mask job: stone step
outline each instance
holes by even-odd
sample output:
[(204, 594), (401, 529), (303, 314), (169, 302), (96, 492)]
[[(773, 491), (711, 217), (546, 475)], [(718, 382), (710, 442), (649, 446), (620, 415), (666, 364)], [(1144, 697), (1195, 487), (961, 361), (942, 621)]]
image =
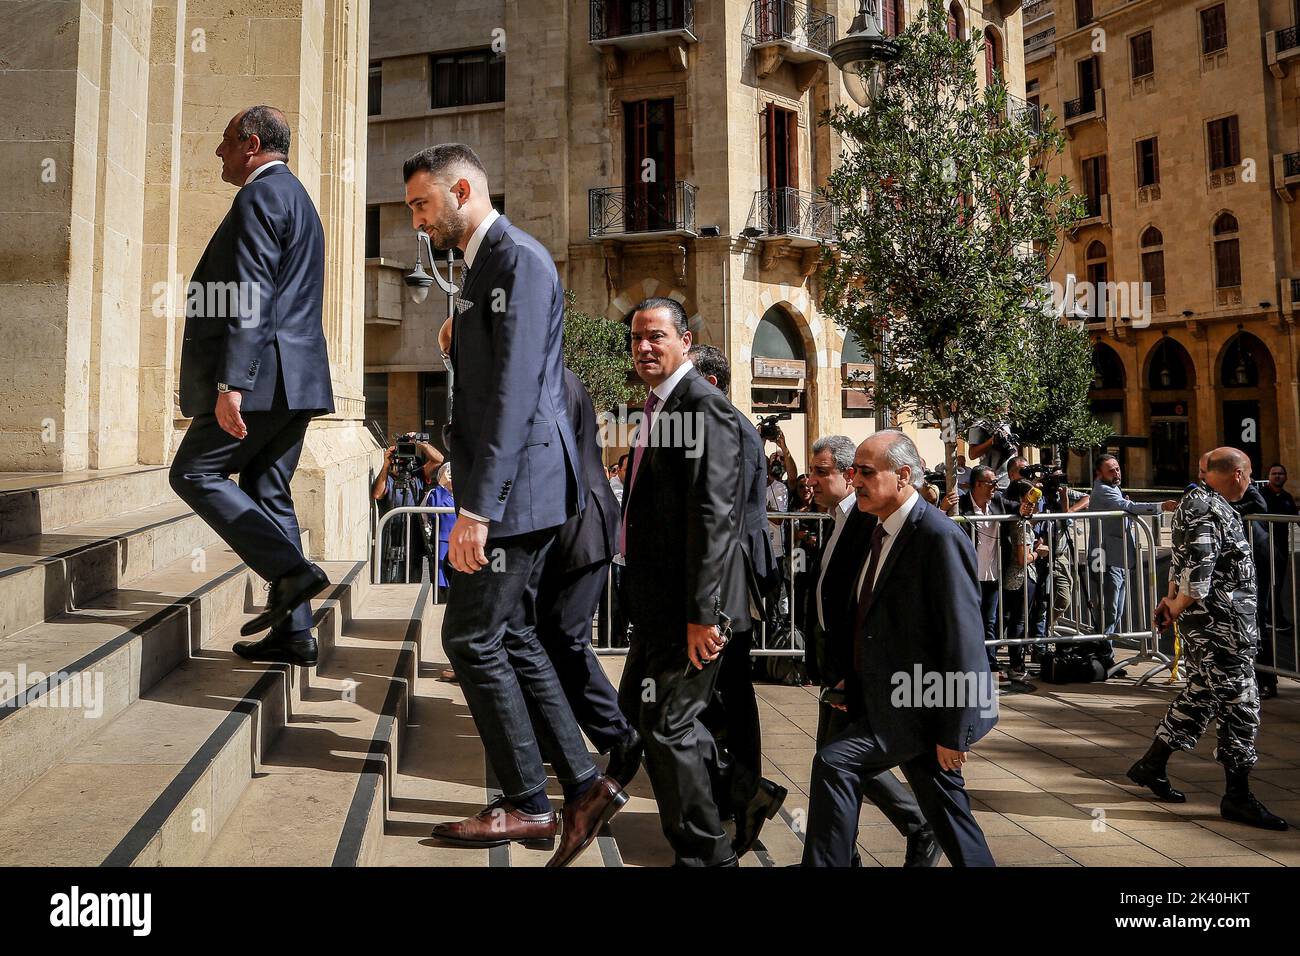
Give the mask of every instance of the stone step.
[(206, 550), (218, 542), (216, 535), (187, 505), (175, 499), (163, 504), (66, 526), (60, 530), (0, 542), (0, 639), (97, 598), (183, 558), (200, 564)]
[(168, 482), (168, 467), (163, 465), (68, 473), (0, 473), (0, 542), (43, 534), (73, 525), (140, 510), (176, 500)]
[(330, 665), (315, 672), (312, 695), (295, 705), (291, 719), (271, 748), (261, 752), (257, 774), (216, 838), (202, 863), (217, 866), (356, 866), (373, 862), (377, 857), (389, 800), (389, 785), (406, 733), (410, 689), (416, 681), (422, 653), (438, 637), (441, 609), (431, 605), (428, 586), (386, 585), (370, 587), (365, 603), (341, 634)]
[[(230, 653), (240, 624), (260, 608), (242, 605), (226, 624), (215, 631), (167, 675), (76, 746), (0, 811), (0, 865), (189, 865), (200, 861), (233, 811), (252, 776), (255, 762), (305, 703), (332, 692), (310, 669), (248, 663)], [(313, 605), (324, 670), (331, 666), (332, 652), (368, 589), (364, 563), (323, 563), (334, 584)]]
[(75, 608), (0, 639), (0, 769), (0, 807), (10, 800), (123, 711), (191, 655), (206, 647), (243, 614), (254, 612), (266, 602), (261, 583), (227, 547), (206, 549), (202, 563), (186, 556), (136, 580), (131, 587), (115, 589)]

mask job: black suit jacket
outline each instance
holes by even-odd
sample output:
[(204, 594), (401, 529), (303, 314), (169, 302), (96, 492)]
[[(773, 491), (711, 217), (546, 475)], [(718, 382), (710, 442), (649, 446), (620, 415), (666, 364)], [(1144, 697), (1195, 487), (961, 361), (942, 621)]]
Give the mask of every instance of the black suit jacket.
[(762, 609), (764, 597), (775, 584), (773, 577), (778, 573), (769, 535), (766, 503), (767, 463), (762, 440), (755, 426), (737, 409), (735, 412), (741, 437), (742, 453), (740, 465), (742, 487), (745, 497), (742, 533), (742, 543), (749, 566), (750, 581), (758, 589), (753, 597), (755, 607)]
[[(862, 629), (854, 635), (857, 652), (856, 666), (862, 705), (874, 734), (890, 752), (919, 754), (938, 744), (965, 752), (996, 724), (997, 686), (991, 675), (984, 643), (973, 544), (954, 521), (923, 500), (916, 501), (877, 573), (870, 607)], [(933, 673), (946, 691), (928, 703), (924, 697), (925, 681)], [(945, 692), (959, 683), (963, 693)]]
[(570, 518), (561, 528), (547, 556), (547, 562), (556, 561), (564, 571), (571, 571), (610, 561), (613, 557), (620, 518), (619, 504), (607, 479), (598, 441), (598, 423), (591, 399), (583, 384), (570, 369), (564, 368), (564, 378), (568, 414), (574, 429), (587, 491), (586, 506), (581, 513)]
[[(855, 587), (867, 555), (870, 537), (876, 520), (873, 516), (856, 508), (856, 502), (845, 518), (845, 524), (829, 556), (824, 547), (813, 570), (812, 583), (813, 588), (825, 567), (821, 591), (826, 626), (824, 630), (824, 653), (822, 681), (827, 686), (833, 686), (852, 672), (853, 614), (856, 603)], [(808, 602), (809, 632), (817, 625), (817, 611), (815, 599)], [(830, 531), (826, 530), (823, 537), (829, 541)]]
[[(741, 437), (734, 408), (726, 398), (692, 367), (681, 379), (659, 411), (638, 471), (624, 494), (626, 545), (623, 585), (628, 615), (637, 635), (684, 646), (686, 623), (721, 624), (725, 618), (741, 626), (749, 621), (749, 588), (747, 561), (742, 542), (745, 501), (740, 485)], [(682, 435), (685, 427), (700, 445), (692, 450), (672, 434)]]
[(186, 298), (186, 313), (179, 378), (181, 412), (188, 417), (214, 412), (218, 381), (242, 391), (241, 411), (270, 410), (281, 383), (288, 409), (334, 412), (328, 352), (322, 326), (322, 301), (324, 278), (324, 236), (320, 219), (305, 188), (284, 164), (267, 168), (253, 181), (238, 190), (231, 208), (196, 266)]
[(584, 506), (587, 490), (580, 474), (578, 449), (566, 408), (562, 353), (564, 296), (552, 257), (538, 241), (500, 215), (487, 230), (462, 285), (452, 329), (452, 359), (456, 373), (453, 392), (453, 417), (448, 433), (458, 507), (490, 520), (492, 537), (514, 535), (560, 526)]

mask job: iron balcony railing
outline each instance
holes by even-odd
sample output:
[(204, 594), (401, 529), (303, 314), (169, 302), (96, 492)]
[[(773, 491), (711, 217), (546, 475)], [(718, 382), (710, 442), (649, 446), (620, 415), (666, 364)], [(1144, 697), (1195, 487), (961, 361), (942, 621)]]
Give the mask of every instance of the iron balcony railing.
[(785, 41), (828, 55), (830, 45), (837, 40), (835, 15), (821, 13), (796, 0), (754, 0), (743, 36), (751, 44)]
[(1300, 46), (1300, 25), (1297, 25), (1277, 31), (1276, 38), (1276, 50), (1280, 52)]
[(1289, 178), (1295, 176), (1300, 176), (1300, 152), (1286, 153), (1283, 159), (1284, 171), (1285, 177)]
[(1006, 110), (1008, 120), (1014, 123), (1022, 119), (1036, 132), (1041, 132), (1041, 111), (1040, 107), (1014, 95), (1008, 93)]
[(671, 31), (694, 31), (694, 0), (590, 0), (590, 38), (592, 42), (622, 37)]
[(1064, 105), (1064, 116), (1067, 121), (1096, 111), (1098, 101), (1096, 91), (1092, 91), (1073, 100), (1067, 101)]
[(748, 226), (761, 230), (764, 235), (804, 237), (824, 242), (834, 241), (837, 237), (838, 207), (812, 193), (786, 187), (756, 191), (752, 205)]
[(1053, 12), (1051, 0), (1033, 0), (1033, 2), (1025, 4), (1022, 11), (1023, 23), (1027, 25), (1044, 18)]
[(1053, 42), (1056, 31), (1055, 25), (1036, 33), (1030, 36), (1025, 42), (1025, 53), (1031, 53), (1046, 47)]
[(696, 187), (689, 182), (679, 181), (668, 183), (639, 183), (632, 186), (603, 187), (589, 190), (589, 234), (591, 238), (615, 235), (654, 232), (681, 232), (694, 234), (696, 230)]

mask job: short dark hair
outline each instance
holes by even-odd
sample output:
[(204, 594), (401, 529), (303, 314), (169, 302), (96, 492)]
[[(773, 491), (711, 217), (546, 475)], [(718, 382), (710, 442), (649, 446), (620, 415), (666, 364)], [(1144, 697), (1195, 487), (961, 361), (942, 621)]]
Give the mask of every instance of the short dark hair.
[(704, 376), (714, 376), (717, 381), (717, 388), (726, 394), (730, 381), (730, 369), (728, 360), (725, 354), (716, 346), (704, 344), (696, 344), (691, 347), (688, 354), (699, 373)]
[(424, 148), (410, 157), (404, 162), (403, 171), (404, 182), (408, 182), (417, 172), (425, 172), (435, 177), (463, 166), (468, 166), (480, 174), (486, 182), (487, 177), (486, 170), (480, 158), (469, 145), (458, 143), (446, 143)]
[(1103, 454), (1096, 460), (1094, 468), (1094, 475), (1099, 474), (1102, 467), (1108, 461), (1114, 461), (1118, 463), (1118, 460), (1116, 456), (1112, 454)]
[(1022, 469), (1029, 464), (1028, 459), (1021, 455), (1017, 455), (1008, 460), (1007, 466), (1009, 470), (1012, 466)]
[(1278, 462), (1274, 462), (1268, 466), (1267, 472), (1275, 468), (1279, 468), (1286, 472), (1288, 471), (1282, 463)]
[(672, 298), (660, 296), (653, 296), (643, 300), (636, 305), (633, 310), (633, 315), (638, 312), (663, 309), (669, 312), (674, 326), (680, 337), (690, 332), (687, 313), (681, 303)]
[(291, 132), (282, 112), (278, 109), (267, 105), (257, 105), (244, 110), (237, 125), (237, 135), (241, 141), (246, 140), (252, 135), (257, 135), (260, 143), (260, 152), (288, 157), (291, 140)]
[(618, 459), (616, 464), (616, 468), (622, 468), (627, 461), (629, 457), (628, 453), (623, 453)]
[(1022, 479), (1018, 479), (1009, 483), (1004, 493), (1004, 497), (1010, 500), (1021, 501), (1023, 498), (1033, 486), (1030, 482)]
[(984, 480), (986, 475), (996, 480), (996, 471), (988, 465), (977, 464), (970, 470), (969, 483), (972, 486), (977, 483)]

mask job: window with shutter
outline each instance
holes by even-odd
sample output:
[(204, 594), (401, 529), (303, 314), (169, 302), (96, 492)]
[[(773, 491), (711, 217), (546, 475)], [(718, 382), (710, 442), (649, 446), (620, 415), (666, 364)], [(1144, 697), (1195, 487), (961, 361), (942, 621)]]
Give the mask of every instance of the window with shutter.
[(1154, 185), (1159, 182), (1158, 149), (1157, 137), (1146, 138), (1137, 142), (1137, 184), (1139, 188)]
[(430, 95), (431, 109), (502, 102), (505, 98), (505, 57), (496, 56), (489, 48), (450, 54), (436, 54), (431, 57), (431, 86)]
[(1200, 11), (1202, 39), (1202, 52), (1207, 55), (1225, 49), (1227, 45), (1226, 14), (1225, 4), (1219, 4)]
[(1216, 288), (1221, 289), (1241, 286), (1239, 243), (1238, 238), (1218, 240), (1215, 244), (1216, 272)]
[(1163, 253), (1162, 249), (1142, 253), (1142, 263), (1143, 281), (1149, 284), (1151, 296), (1165, 296), (1165, 279)]
[(1240, 161), (1240, 149), (1237, 116), (1232, 116), (1211, 121), (1207, 124), (1208, 134), (1208, 150), (1211, 172), (1235, 167)]
[(1152, 75), (1154, 71), (1152, 33), (1148, 31), (1130, 38), (1131, 60), (1131, 75), (1134, 80)]
[(1081, 27), (1093, 22), (1094, 18), (1092, 0), (1075, 0), (1076, 12), (1076, 26)]

